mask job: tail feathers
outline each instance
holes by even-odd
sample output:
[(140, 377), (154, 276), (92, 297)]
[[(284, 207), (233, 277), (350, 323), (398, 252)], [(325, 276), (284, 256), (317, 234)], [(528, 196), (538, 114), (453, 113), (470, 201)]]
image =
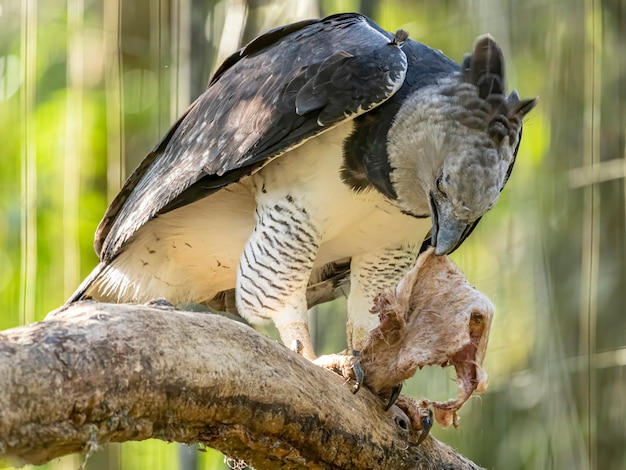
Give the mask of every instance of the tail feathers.
[(89, 274), (76, 290), (65, 303), (64, 307), (68, 306), (75, 302), (88, 298), (88, 294), (91, 289), (94, 285), (96, 281), (98, 281), (106, 268), (106, 264), (100, 262), (93, 271)]

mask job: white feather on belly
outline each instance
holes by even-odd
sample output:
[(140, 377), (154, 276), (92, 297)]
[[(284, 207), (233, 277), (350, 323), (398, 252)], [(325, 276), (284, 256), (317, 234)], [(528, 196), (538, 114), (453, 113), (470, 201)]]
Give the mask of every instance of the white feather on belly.
[(322, 234), (322, 242), (315, 264), (315, 268), (338, 259), (402, 243), (419, 243), (430, 227), (430, 219), (417, 219), (404, 215), (390, 202), (374, 189), (356, 194), (340, 180), (340, 170), (343, 156), (341, 144), (353, 127), (348, 123), (321, 135), (273, 161), (254, 175), (227, 187), (208, 197), (155, 218), (141, 228), (107, 269), (104, 277), (89, 294), (100, 300), (143, 302), (158, 297), (164, 297), (174, 304), (208, 301), (219, 292), (235, 287), (239, 259), (247, 240), (254, 228), (256, 203), (267, 204), (285, 200), (286, 195), (296, 194), (300, 202), (306, 204)]
[(116, 301), (144, 302), (157, 297), (164, 297), (175, 304), (210, 300), (217, 292), (234, 287), (239, 256), (247, 239), (254, 228), (254, 195), (242, 184), (233, 184), (209, 197), (162, 215), (150, 221), (139, 230), (125, 249), (111, 264), (107, 272), (105, 284), (98, 289), (104, 298)]

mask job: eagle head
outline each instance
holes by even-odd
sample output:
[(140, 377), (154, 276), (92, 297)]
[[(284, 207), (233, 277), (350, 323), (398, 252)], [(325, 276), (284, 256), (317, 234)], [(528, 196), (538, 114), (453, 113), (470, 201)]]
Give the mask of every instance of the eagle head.
[(504, 83), (504, 58), (501, 50), (490, 35), (478, 37), (473, 52), (465, 57), (461, 71), (457, 74), (443, 78), (433, 85), (420, 88), (409, 96), (400, 108), (389, 131), (387, 147), (391, 170), (390, 180), (397, 197), (397, 203), (404, 212), (418, 216), (428, 211), (432, 220), (431, 241), (437, 255), (449, 254), (463, 242), (483, 215), (495, 205), (511, 171), (520, 141), (522, 118), (536, 105), (536, 99), (521, 100), (516, 92), (506, 95)]

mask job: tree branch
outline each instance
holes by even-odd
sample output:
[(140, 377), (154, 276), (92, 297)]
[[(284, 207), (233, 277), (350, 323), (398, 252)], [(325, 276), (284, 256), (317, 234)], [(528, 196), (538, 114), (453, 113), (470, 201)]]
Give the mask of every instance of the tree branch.
[(354, 396), (340, 377), (318, 367), (247, 326), (220, 316), (144, 306), (116, 305), (81, 302), (43, 322), (0, 332), (0, 456), (36, 465), (73, 452), (93, 450), (103, 443), (153, 438), (186, 443), (201, 443), (261, 468), (436, 469), (477, 469), (476, 465), (429, 436), (419, 447), (411, 444), (416, 437), (405, 414), (396, 407), (385, 413), (378, 399), (364, 389)]

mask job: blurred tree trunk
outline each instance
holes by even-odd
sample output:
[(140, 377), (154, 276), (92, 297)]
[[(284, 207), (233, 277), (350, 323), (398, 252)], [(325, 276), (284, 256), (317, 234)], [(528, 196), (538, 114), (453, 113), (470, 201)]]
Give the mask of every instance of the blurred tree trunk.
[(381, 0), (361, 0), (359, 3), (359, 7), (358, 11), (368, 17), (373, 18), (378, 16), (379, 9), (381, 5)]
[(625, 375), (623, 363), (617, 351), (623, 351), (625, 336), (623, 308), (625, 300), (626, 268), (625, 205), (626, 195), (624, 182), (626, 87), (626, 2), (622, 0), (603, 0), (599, 2), (561, 2), (553, 17), (565, 18), (567, 26), (552, 35), (555, 39), (549, 45), (548, 63), (555, 64), (549, 72), (552, 86), (546, 100), (552, 128), (550, 157), (545, 166), (546, 173), (567, 176), (550, 183), (545, 192), (553, 197), (545, 211), (546, 263), (553, 281), (553, 316), (564, 347), (563, 355), (571, 359), (566, 377), (573, 385), (576, 421), (580, 427), (583, 456), (575, 461), (582, 468), (624, 468), (624, 442), (626, 430), (623, 424)]
[(208, 83), (214, 67), (214, 59), (216, 55), (217, 45), (209, 41), (207, 37), (207, 19), (216, 17), (216, 2), (203, 0), (191, 0), (191, 7), (190, 11), (180, 13), (190, 16), (190, 26), (189, 31), (180, 31), (181, 35), (186, 33), (190, 36), (189, 59), (189, 96), (186, 97), (187, 104), (192, 101), (203, 92)]

